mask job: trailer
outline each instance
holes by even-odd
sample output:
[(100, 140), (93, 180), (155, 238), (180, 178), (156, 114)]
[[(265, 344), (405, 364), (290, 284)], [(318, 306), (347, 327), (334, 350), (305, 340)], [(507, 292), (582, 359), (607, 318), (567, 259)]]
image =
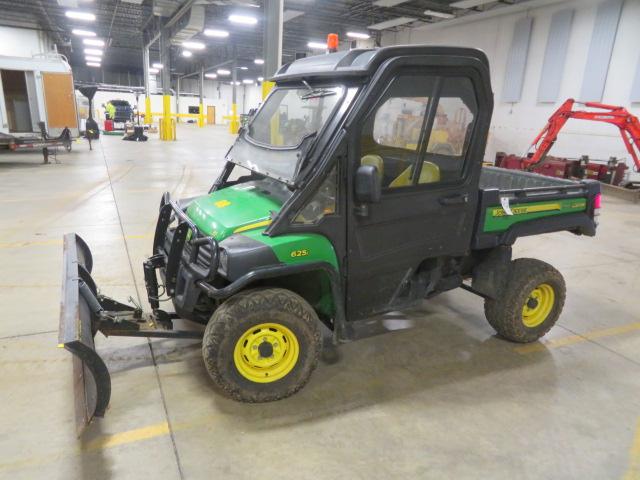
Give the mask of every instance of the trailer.
[(49, 53), (36, 55), (31, 58), (0, 56), (0, 148), (12, 150), (35, 149), (42, 148), (46, 160), (49, 148), (61, 146), (70, 151), (73, 138), (79, 137), (79, 123), (71, 68), (64, 56), (57, 54)]

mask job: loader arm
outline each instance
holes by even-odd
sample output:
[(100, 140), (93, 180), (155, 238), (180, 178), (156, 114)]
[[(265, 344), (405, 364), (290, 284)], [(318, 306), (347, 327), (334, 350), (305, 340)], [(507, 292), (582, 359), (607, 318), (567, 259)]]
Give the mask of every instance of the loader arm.
[(533, 141), (527, 152), (533, 151), (533, 155), (523, 160), (523, 165), (526, 170), (532, 170), (533, 166), (543, 161), (556, 141), (559, 133), (569, 119), (577, 119), (607, 123), (615, 125), (619, 129), (624, 145), (634, 161), (636, 171), (640, 171), (640, 121), (623, 107), (591, 102), (582, 103), (585, 107), (601, 110), (599, 111), (573, 110), (574, 103), (581, 103), (571, 99), (567, 99), (550, 117), (546, 125)]

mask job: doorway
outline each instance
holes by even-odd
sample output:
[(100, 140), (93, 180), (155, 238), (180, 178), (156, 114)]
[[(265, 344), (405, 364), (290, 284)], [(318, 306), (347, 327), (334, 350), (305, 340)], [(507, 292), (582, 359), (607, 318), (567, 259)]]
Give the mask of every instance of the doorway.
[(208, 124), (212, 125), (216, 123), (215, 120), (215, 106), (207, 106), (207, 124)]
[(33, 131), (26, 77), (25, 71), (9, 70), (1, 70), (0, 73), (4, 95), (5, 106), (8, 119), (9, 132), (21, 133), (22, 132), (29, 132)]

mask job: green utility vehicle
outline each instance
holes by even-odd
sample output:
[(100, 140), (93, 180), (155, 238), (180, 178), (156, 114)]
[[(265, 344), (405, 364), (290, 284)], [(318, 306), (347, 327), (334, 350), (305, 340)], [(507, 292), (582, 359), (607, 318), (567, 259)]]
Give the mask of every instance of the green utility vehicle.
[[(226, 165), (207, 194), (186, 201), (162, 197), (151, 257), (143, 263), (150, 313), (99, 294), (91, 276), (92, 260), (88, 246), (75, 233), (65, 236), (60, 345), (74, 353), (79, 426), (104, 413), (110, 399), (110, 376), (94, 345), (94, 334), (175, 338), (201, 338), (205, 366), (216, 386), (231, 398), (246, 402), (266, 402), (290, 396), (302, 388), (319, 361), (322, 325), (332, 333), (335, 344), (358, 338), (358, 327), (378, 314), (412, 306), (445, 291), (460, 287), (484, 297), (487, 320), (503, 339), (531, 343), (546, 333), (558, 319), (566, 296), (561, 273), (540, 260), (511, 258), (511, 246), (518, 237), (560, 231), (594, 236), (600, 198), (598, 181), (573, 182), (529, 173), (481, 166), (493, 107), (488, 60), (479, 50), (428, 46), (402, 46), (368, 50), (352, 50), (301, 59), (282, 67), (273, 78), (277, 85), (226, 155)], [(189, 329), (174, 328), (174, 319), (184, 319), (205, 327)], [(172, 312), (160, 309), (160, 301), (171, 299)]]

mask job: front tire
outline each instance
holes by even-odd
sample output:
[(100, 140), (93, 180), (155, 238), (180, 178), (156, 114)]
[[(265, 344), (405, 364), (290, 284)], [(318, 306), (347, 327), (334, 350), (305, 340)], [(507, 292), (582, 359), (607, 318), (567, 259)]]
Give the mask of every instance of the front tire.
[(563, 277), (554, 267), (540, 260), (527, 258), (513, 260), (505, 288), (499, 294), (497, 299), (485, 299), (485, 315), (488, 321), (498, 334), (508, 340), (520, 343), (527, 343), (535, 341), (546, 334), (554, 325), (560, 316), (566, 297), (566, 289)]
[(225, 301), (214, 313), (205, 330), (202, 349), (205, 365), (210, 376), (218, 388), (226, 395), (237, 401), (254, 403), (278, 400), (293, 395), (305, 385), (317, 365), (321, 347), (321, 337), (318, 318), (312, 307), (300, 296), (289, 290), (276, 288), (246, 290)]

